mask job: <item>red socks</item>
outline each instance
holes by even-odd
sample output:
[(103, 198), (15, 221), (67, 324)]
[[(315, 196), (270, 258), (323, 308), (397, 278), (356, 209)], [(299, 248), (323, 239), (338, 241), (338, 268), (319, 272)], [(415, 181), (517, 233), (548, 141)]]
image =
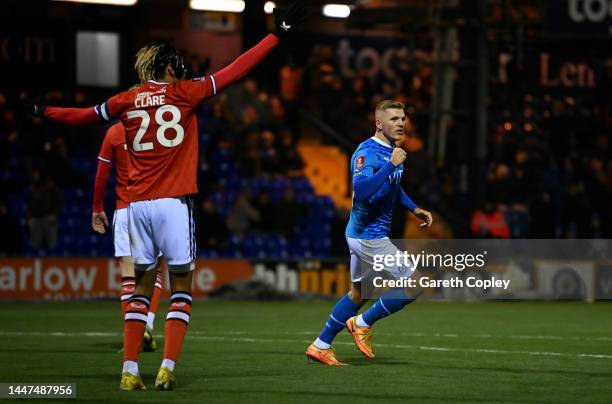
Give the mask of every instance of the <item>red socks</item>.
[(191, 293), (185, 292), (174, 292), (171, 296), (171, 300), (169, 310), (167, 314), (165, 326), (164, 359), (169, 359), (176, 362), (179, 356), (190, 319), (192, 299)]
[(131, 361), (137, 362), (139, 353), (140, 352), (147, 320), (147, 316), (149, 308), (150, 301), (146, 296), (140, 295), (133, 295), (129, 300), (125, 314), (124, 331), (124, 361), (130, 360)]
[(155, 314), (157, 311), (158, 306), (162, 289), (162, 274), (158, 271), (156, 280), (155, 285), (151, 299), (151, 303), (149, 311), (150, 312)]
[(125, 314), (129, 299), (132, 297), (135, 287), (135, 277), (121, 277), (121, 300), (122, 318), (125, 319)]

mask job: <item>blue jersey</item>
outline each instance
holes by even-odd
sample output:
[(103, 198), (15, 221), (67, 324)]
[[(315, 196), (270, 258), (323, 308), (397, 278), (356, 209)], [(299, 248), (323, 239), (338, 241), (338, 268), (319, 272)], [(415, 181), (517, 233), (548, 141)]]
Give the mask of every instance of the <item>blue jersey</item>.
[(382, 170), (389, 171), (388, 176), (372, 196), (365, 200), (360, 200), (353, 195), (353, 203), (349, 221), (346, 230), (346, 235), (351, 238), (366, 239), (378, 239), (389, 237), (394, 205), (397, 201), (401, 191), (400, 183), (403, 172), (403, 164), (393, 167), (390, 161), (393, 148), (376, 138), (372, 137), (359, 145), (351, 159), (351, 168), (353, 184)]

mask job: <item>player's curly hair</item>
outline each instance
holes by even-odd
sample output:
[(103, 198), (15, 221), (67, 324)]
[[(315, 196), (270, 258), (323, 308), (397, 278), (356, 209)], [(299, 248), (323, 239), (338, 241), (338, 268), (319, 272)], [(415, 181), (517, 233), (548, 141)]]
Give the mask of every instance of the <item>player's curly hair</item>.
[(156, 42), (143, 47), (137, 53), (136, 58), (135, 69), (139, 77), (141, 83), (151, 80), (157, 80), (162, 78), (168, 65), (172, 65), (176, 77), (180, 79), (185, 79), (187, 72), (184, 63), (183, 57), (179, 51), (171, 44), (167, 42)]
[(156, 74), (157, 74), (155, 62), (158, 55), (162, 47), (162, 44), (156, 43), (154, 44), (146, 45), (139, 50), (136, 55), (136, 60), (134, 68), (138, 76), (141, 83), (144, 83), (149, 80), (153, 80), (157, 79)]

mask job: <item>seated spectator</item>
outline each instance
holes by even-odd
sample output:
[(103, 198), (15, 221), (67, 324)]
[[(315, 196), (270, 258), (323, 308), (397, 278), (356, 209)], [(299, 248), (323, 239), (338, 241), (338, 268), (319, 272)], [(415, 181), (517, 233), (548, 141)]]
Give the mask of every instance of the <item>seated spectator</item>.
[(276, 138), (275, 134), (270, 130), (264, 130), (261, 135), (260, 153), (261, 157), (261, 169), (262, 173), (270, 174), (284, 172), (284, 169), (281, 165), (281, 158), (275, 144)]
[(58, 218), (62, 205), (63, 200), (62, 195), (55, 183), (38, 170), (36, 168), (31, 175), (33, 175), (30, 200), (28, 204), (28, 222), (30, 230), (30, 244), (33, 249), (53, 249), (57, 245), (58, 235)]
[(252, 229), (254, 223), (260, 221), (261, 213), (253, 206), (252, 197), (250, 190), (246, 189), (236, 198), (227, 218), (227, 228), (235, 235), (240, 238), (244, 237), (245, 234)]
[(270, 233), (276, 230), (276, 222), (280, 216), (277, 210), (276, 205), (272, 203), (270, 199), (270, 195), (266, 192), (261, 192), (256, 199), (255, 204), (256, 208), (260, 214), (260, 219), (256, 227), (260, 231), (264, 233)]
[(297, 149), (293, 143), (294, 141), (291, 131), (288, 129), (283, 129), (280, 134), (280, 144), (279, 149), (280, 159), (279, 163), (285, 173), (290, 176), (296, 176), (303, 175), (303, 170), (305, 166), (304, 162)]
[(210, 199), (202, 200), (200, 217), (198, 229), (199, 229), (198, 236), (199, 246), (204, 249), (223, 249), (227, 243), (229, 236), (229, 232), (224, 219), (220, 214), (215, 206)]
[(289, 238), (298, 232), (298, 226), (300, 219), (306, 217), (308, 213), (306, 206), (305, 206), (297, 201), (294, 192), (291, 188), (287, 188), (284, 193), (283, 197), (274, 208), (275, 226), (275, 231)]

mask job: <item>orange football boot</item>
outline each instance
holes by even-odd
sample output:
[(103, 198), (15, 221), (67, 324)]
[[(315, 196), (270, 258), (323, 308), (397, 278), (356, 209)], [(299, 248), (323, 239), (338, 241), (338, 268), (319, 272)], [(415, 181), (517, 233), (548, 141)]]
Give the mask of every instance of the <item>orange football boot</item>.
[(330, 347), (329, 349), (322, 349), (318, 348), (312, 343), (307, 349), (305, 353), (308, 360), (331, 366), (337, 366), (348, 365), (344, 363), (337, 360), (334, 349)]
[(371, 341), (371, 327), (361, 327), (356, 324), (356, 316), (350, 318), (346, 321), (346, 325), (349, 331), (353, 337), (356, 345), (359, 351), (365, 356), (371, 359), (375, 357)]

